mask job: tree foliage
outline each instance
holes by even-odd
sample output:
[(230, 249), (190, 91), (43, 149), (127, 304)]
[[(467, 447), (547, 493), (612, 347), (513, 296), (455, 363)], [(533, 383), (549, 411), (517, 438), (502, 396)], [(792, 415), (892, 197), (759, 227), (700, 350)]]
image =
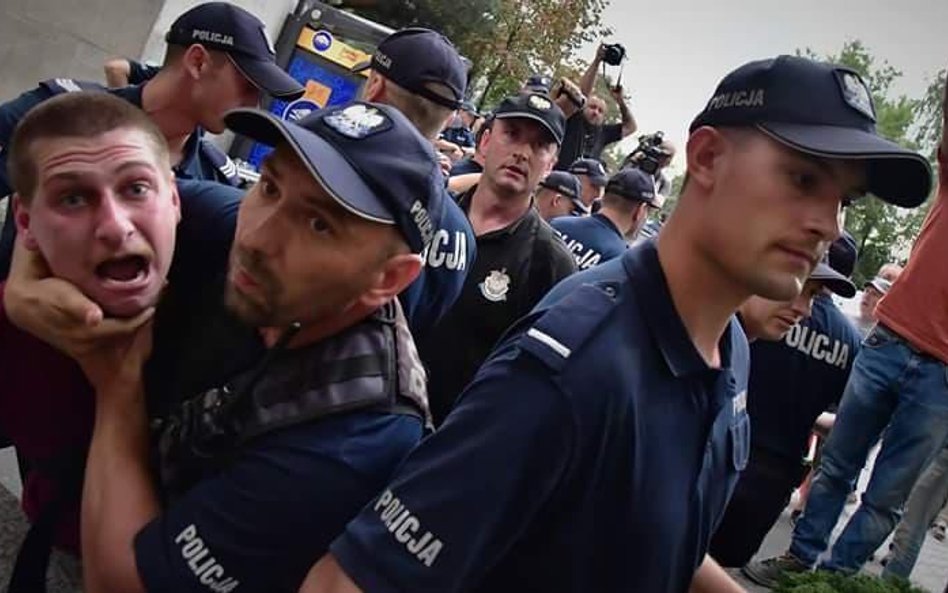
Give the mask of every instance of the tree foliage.
[[(846, 65), (860, 74), (870, 89), (876, 111), (877, 129), (881, 135), (905, 147), (933, 155), (941, 130), (941, 99), (945, 82), (945, 71), (941, 72), (931, 83), (925, 95), (917, 99), (893, 94), (892, 85), (903, 73), (883, 59), (880, 63), (859, 40), (852, 40), (845, 43), (838, 54), (820, 58), (808, 49), (797, 53), (816, 59), (821, 59)], [(847, 208), (846, 228), (855, 238), (859, 251), (859, 259), (853, 278), (858, 286), (872, 278), (882, 264), (891, 261), (904, 261), (930, 207), (931, 201), (913, 210), (900, 209), (871, 196), (860, 200)]]
[(581, 66), (576, 64), (576, 52), (583, 46), (608, 34), (610, 30), (602, 24), (601, 17), (610, 0), (471, 0), (467, 2), (449, 2), (442, 0), (390, 0), (377, 3), (376, 8), (359, 11), (364, 15), (393, 27), (424, 26), (439, 30), (452, 40), (461, 52), (472, 61), (470, 98), (480, 107), (490, 108), (505, 96), (517, 91), (528, 76), (537, 73), (559, 76), (575, 73)]

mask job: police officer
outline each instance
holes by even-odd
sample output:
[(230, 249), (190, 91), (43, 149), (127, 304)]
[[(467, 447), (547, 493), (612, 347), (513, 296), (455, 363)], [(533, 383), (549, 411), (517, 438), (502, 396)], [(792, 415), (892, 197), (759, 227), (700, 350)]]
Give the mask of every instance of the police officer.
[[(430, 145), (394, 107), (358, 102), (321, 111), (295, 125), (258, 110), (236, 110), (226, 116), (232, 130), (276, 147), (263, 164), (260, 180), (242, 201), (224, 294), (229, 313), (191, 301), (191, 319), (202, 321), (190, 340), (176, 344), (180, 357), (229, 360), (235, 372), (225, 382), (170, 407), (158, 433), (161, 487), (151, 479), (141, 365), (148, 352), (150, 327), (84, 352), (73, 353), (96, 390), (96, 422), (86, 469), (83, 509), (83, 552), (87, 586), (95, 591), (296, 590), (313, 559), (384, 483), (393, 468), (421, 436), (426, 419), (425, 376), (396, 296), (421, 270), (421, 253), (430, 241), (444, 195)], [(170, 500), (166, 508), (159, 508), (159, 491)], [(392, 145), (400, 146), (399, 158), (392, 158)]]
[(591, 210), (595, 202), (602, 198), (605, 186), (609, 178), (601, 161), (589, 158), (580, 158), (573, 162), (569, 167), (568, 171), (578, 177), (582, 186), (582, 200), (586, 207)]
[(476, 235), (477, 255), (458, 300), (429, 334), (418, 340), (421, 355), (430, 372), (429, 391), (435, 423), (440, 422), (496, 342), (512, 323), (527, 313), (553, 285), (576, 269), (573, 259), (532, 205), (532, 197), (541, 179), (551, 172), (563, 131), (563, 115), (548, 96), (540, 94), (520, 94), (506, 99), (496, 109), (492, 126), (483, 139), (485, 166), (480, 183), (459, 197), (458, 202), (465, 211)]
[(782, 306), (753, 297), (741, 307), (741, 322), (749, 338), (758, 337), (751, 345), (751, 368), (748, 405), (751, 421), (751, 445), (749, 462), (738, 483), (723, 518), (712, 540), (709, 554), (726, 567), (743, 567), (755, 554), (806, 473), (803, 461), (808, 440), (819, 415), (839, 403), (859, 344), (859, 337), (852, 325), (821, 288), (825, 286), (846, 299), (855, 295), (855, 287), (848, 279), (856, 262), (856, 245), (846, 231), (830, 247), (828, 264), (820, 263), (801, 295), (813, 295), (812, 304), (796, 302)]
[(649, 175), (637, 169), (626, 169), (620, 171), (608, 181), (599, 211), (586, 218), (563, 217), (553, 220), (551, 224), (573, 255), (579, 269), (586, 269), (619, 256), (627, 249), (629, 240), (635, 237), (646, 221), (650, 210), (657, 209), (654, 185)]
[[(459, 53), (447, 38), (431, 29), (411, 28), (395, 32), (380, 43), (372, 60), (356, 69), (372, 68), (362, 92), (362, 100), (392, 105), (406, 115), (424, 136), (434, 141), (456, 109), (461, 106), (466, 86), (466, 68)], [(457, 299), (476, 255), (476, 245), (472, 228), (464, 213), (454, 200), (449, 197), (444, 202), (441, 219), (434, 222), (437, 227), (431, 244), (423, 255), (425, 265), (419, 277), (399, 296), (414, 335), (419, 338), (426, 334)]]
[[(287, 101), (302, 94), (304, 88), (276, 65), (274, 52), (268, 40), (263, 23), (247, 11), (225, 2), (211, 2), (199, 5), (184, 13), (174, 22), (166, 36), (168, 48), (162, 70), (144, 84), (108, 90), (142, 108), (153, 117), (169, 143), (176, 176), (185, 179), (209, 179), (236, 185), (238, 181), (236, 166), (218, 149), (202, 139), (205, 130), (218, 134), (224, 130), (223, 114), (234, 107), (257, 105), (261, 91)], [(7, 145), (16, 124), (31, 107), (59, 93), (101, 87), (68, 79), (54, 79), (46, 82), (0, 107), (0, 147)], [(7, 216), (0, 245), (0, 279), (7, 276), (15, 231), (11, 216)], [(7, 151), (0, 149), (0, 197), (9, 194), (11, 189), (6, 170)]]
[[(511, 330), (479, 372), (439, 431), (412, 451), (386, 489), (353, 520), (306, 579), (304, 593), (368, 591), (635, 591), (737, 590), (737, 585), (704, 553), (749, 450), (746, 393), (749, 360), (747, 343), (733, 312), (753, 293), (774, 300), (793, 300), (838, 231), (841, 203), (866, 190), (909, 207), (925, 199), (931, 183), (923, 158), (877, 136), (868, 114), (868, 92), (854, 73), (829, 65), (787, 56), (747, 64), (726, 77), (692, 126), (687, 148), (688, 180), (675, 210), (656, 242), (646, 242), (618, 258), (559, 283), (530, 315)], [(814, 157), (832, 147), (839, 157)], [(879, 172), (896, 172), (897, 184)], [(764, 182), (767, 191), (751, 190)]]
[(554, 218), (568, 216), (572, 214), (576, 216), (584, 216), (588, 214), (582, 201), (580, 183), (576, 176), (564, 171), (553, 171), (541, 181), (534, 197), (535, 204), (542, 219), (550, 223)]

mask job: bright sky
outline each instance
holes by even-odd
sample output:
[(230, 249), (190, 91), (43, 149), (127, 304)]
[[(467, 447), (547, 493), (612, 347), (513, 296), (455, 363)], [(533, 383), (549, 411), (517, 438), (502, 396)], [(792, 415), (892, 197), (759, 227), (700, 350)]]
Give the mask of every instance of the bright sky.
[[(731, 0), (681, 0), (644, 2), (628, 0), (614, 0), (604, 14), (604, 22), (616, 32), (611, 40), (621, 42), (629, 50), (622, 81), (642, 133), (662, 130), (680, 148), (672, 167), (678, 172), (684, 168), (682, 153), (689, 122), (703, 108), (721, 77), (742, 63), (810, 47), (819, 55), (837, 53), (847, 39), (860, 39), (880, 63), (884, 59), (905, 74), (896, 85), (896, 92), (919, 98), (927, 86), (927, 80), (948, 63), (948, 0)], [(581, 53), (582, 58), (591, 60), (596, 50), (592, 45)], [(624, 148), (631, 150), (637, 143), (637, 135), (625, 141)], [(618, 69), (607, 67), (612, 76)]]

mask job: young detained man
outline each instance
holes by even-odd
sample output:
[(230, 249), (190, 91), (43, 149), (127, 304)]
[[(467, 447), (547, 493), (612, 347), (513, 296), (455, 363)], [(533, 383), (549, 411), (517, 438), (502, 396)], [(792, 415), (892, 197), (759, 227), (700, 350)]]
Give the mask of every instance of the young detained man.
[[(924, 159), (880, 138), (875, 132), (867, 89), (855, 73), (837, 66), (783, 56), (744, 65), (727, 76), (692, 125), (686, 152), (689, 178), (678, 206), (657, 241), (648, 241), (613, 260), (563, 281), (494, 350), (439, 431), (412, 451), (386, 490), (351, 523), (309, 575), (301, 592), (414, 591), (634, 590), (651, 592), (730, 591), (738, 588), (705, 553), (738, 474), (747, 462), (748, 439), (746, 405), (749, 347), (733, 313), (753, 294), (776, 300), (794, 299), (838, 230), (841, 204), (866, 190), (905, 206), (918, 205), (930, 188), (929, 170)], [(432, 540), (442, 543), (435, 555), (429, 550)]]
[[(422, 263), (419, 254), (431, 238), (431, 219), (440, 215), (441, 179), (429, 144), (398, 111), (383, 105), (355, 103), (322, 111), (296, 124), (281, 122), (263, 112), (240, 110), (227, 115), (232, 130), (276, 146), (257, 184), (242, 201), (224, 296), (230, 313), (220, 311), (219, 300), (193, 313), (200, 330), (176, 346), (182, 357), (202, 357), (206, 350), (248, 361), (225, 382), (170, 407), (158, 436), (161, 483), (156, 483), (148, 470), (148, 428), (141, 366), (149, 354), (150, 330), (146, 325), (130, 337), (103, 341), (93, 352), (74, 352), (96, 391), (96, 422), (86, 470), (82, 512), (83, 548), (87, 589), (99, 591), (226, 590), (296, 590), (314, 558), (384, 483), (393, 468), (420, 437), (427, 416), (423, 372), (395, 296), (416, 276)], [(242, 349), (249, 339), (257, 345), (256, 355), (244, 359)], [(400, 158), (391, 159), (391, 144), (400, 145)], [(156, 329), (160, 330), (164, 312), (159, 308)], [(161, 510), (159, 493), (170, 503)]]
[[(72, 93), (46, 101), (27, 115), (13, 136), (8, 164), (15, 189), (13, 209), (24, 247), (40, 253), (54, 276), (72, 283), (110, 315), (131, 317), (156, 304), (171, 265), (179, 212), (178, 195), (164, 138), (146, 114), (126, 101), (104, 93)], [(93, 414), (90, 389), (77, 365), (51, 346), (14, 326), (0, 307), (0, 374), (5, 378), (0, 407), (0, 429), (12, 439), (21, 460), (26, 462), (22, 507), (32, 522), (30, 553), (48, 554), (53, 542), (69, 553), (78, 550), (78, 490)], [(45, 582), (45, 563), (33, 570), (20, 555), (12, 590), (39, 590)], [(57, 562), (65, 567), (72, 562), (59, 555)], [(37, 542), (47, 541), (45, 550), (37, 552)], [(80, 588), (78, 575), (72, 585)]]

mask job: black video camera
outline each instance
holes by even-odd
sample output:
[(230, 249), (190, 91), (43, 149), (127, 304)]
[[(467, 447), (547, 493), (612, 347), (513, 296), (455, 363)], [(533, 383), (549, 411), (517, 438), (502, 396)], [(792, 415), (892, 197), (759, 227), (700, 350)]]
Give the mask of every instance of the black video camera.
[(631, 153), (626, 158), (622, 164), (622, 168), (632, 167), (637, 168), (649, 174), (654, 176), (662, 166), (663, 162), (671, 154), (663, 147), (664, 135), (662, 131), (658, 131), (650, 135), (644, 135), (639, 137), (639, 146)]
[(603, 44), (604, 51), (603, 60), (606, 64), (613, 66), (619, 66), (626, 55), (626, 50), (623, 45), (616, 43), (614, 44)]

